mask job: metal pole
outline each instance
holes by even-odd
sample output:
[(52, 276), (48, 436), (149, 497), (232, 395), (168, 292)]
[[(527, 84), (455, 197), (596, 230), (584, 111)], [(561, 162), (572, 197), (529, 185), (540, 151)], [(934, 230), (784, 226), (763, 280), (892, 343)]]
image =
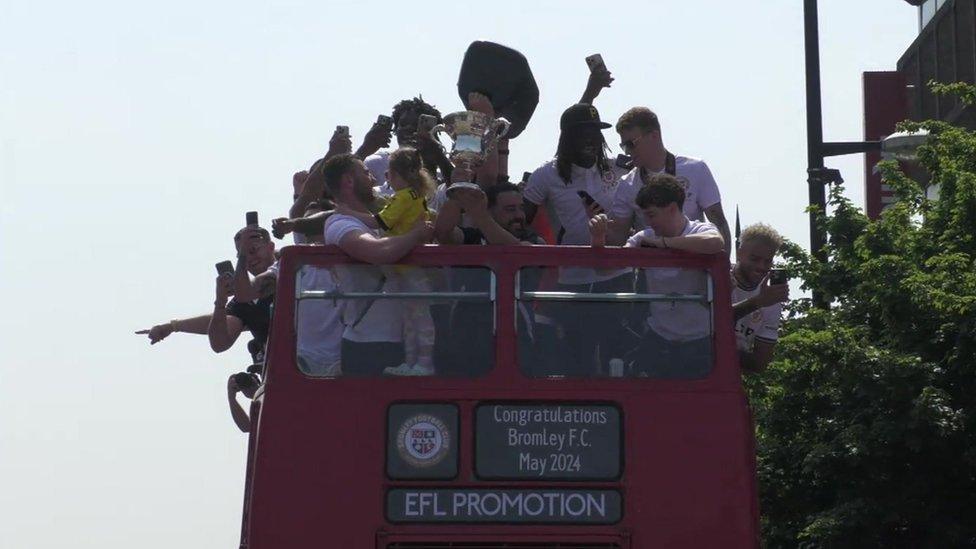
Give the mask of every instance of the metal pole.
[[(826, 236), (819, 226), (818, 221), (826, 211), (825, 181), (818, 175), (824, 167), (820, 71), (818, 19), (817, 10), (817, 0), (804, 0), (805, 69), (806, 81), (807, 140), (808, 148), (808, 179), (809, 205), (816, 207), (818, 211), (810, 213), (810, 244), (811, 252), (820, 262), (826, 262), (825, 248)], [(815, 290), (812, 295), (815, 305), (822, 307), (827, 306), (820, 292)]]

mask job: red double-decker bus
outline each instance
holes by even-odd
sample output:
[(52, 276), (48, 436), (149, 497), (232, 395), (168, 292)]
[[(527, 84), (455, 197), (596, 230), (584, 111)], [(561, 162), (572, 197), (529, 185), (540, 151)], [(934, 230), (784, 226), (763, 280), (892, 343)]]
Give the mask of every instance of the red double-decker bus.
[[(241, 545), (252, 549), (325, 548), (541, 548), (757, 547), (759, 543), (753, 427), (738, 369), (731, 308), (729, 266), (723, 255), (705, 256), (667, 250), (523, 246), (429, 246), (416, 250), (397, 267), (363, 265), (331, 247), (289, 247), (282, 254), (264, 384), (253, 401)], [(339, 314), (346, 333), (388, 329), (384, 306), (411, 302), (429, 309), (436, 330), (434, 376), (389, 376), (379, 371), (342, 373), (302, 355), (313, 335), (302, 318), (311, 312)], [(666, 346), (642, 333), (651, 318), (671, 310), (693, 320), (702, 334), (693, 349)], [(612, 293), (560, 291), (555, 279), (576, 268), (635, 281), (627, 290)], [(578, 350), (579, 335), (626, 334), (629, 343), (599, 343), (596, 352)], [(425, 292), (386, 283), (406, 270), (428, 282)], [(681, 289), (661, 292), (653, 280), (681, 279)]]

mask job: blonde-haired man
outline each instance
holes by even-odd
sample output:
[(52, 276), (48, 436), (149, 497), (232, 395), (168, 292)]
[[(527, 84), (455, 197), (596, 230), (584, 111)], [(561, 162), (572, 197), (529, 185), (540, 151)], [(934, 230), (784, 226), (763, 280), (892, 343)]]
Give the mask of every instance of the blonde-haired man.
[(789, 300), (789, 288), (786, 281), (771, 281), (769, 275), (774, 257), (781, 246), (783, 239), (772, 227), (759, 223), (748, 227), (741, 232), (736, 257), (736, 263), (732, 268), (732, 298), (737, 344), (742, 368), (747, 371), (759, 371), (765, 368), (771, 360), (777, 339), (783, 303)]

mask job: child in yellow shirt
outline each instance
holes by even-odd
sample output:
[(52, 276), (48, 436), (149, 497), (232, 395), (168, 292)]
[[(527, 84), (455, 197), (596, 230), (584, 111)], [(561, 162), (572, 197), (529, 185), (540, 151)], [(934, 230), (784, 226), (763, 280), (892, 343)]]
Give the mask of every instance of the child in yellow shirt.
[[(375, 217), (387, 234), (398, 235), (409, 232), (420, 219), (428, 220), (427, 197), (434, 191), (434, 180), (423, 166), (419, 152), (412, 148), (401, 148), (390, 154), (387, 181), (396, 192), (387, 204)], [(434, 374), (433, 355), (435, 332), (428, 301), (409, 299), (404, 301), (404, 338), (405, 362), (397, 367), (385, 368), (384, 373), (390, 375), (428, 376)], [(431, 292), (431, 286), (422, 269), (399, 265), (395, 270), (403, 288), (410, 292)]]

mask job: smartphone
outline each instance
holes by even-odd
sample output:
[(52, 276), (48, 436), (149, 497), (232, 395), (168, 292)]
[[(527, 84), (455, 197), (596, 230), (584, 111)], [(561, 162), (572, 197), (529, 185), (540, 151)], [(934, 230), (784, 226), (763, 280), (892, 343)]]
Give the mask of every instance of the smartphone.
[(258, 225), (258, 212), (254, 211), (249, 211), (251, 212), (246, 212), (245, 219), (246, 217), (246, 226), (250, 227)]
[(218, 275), (229, 274), (234, 273), (235, 268), (232, 262), (228, 260), (217, 263), (215, 266)]
[(633, 160), (630, 156), (623, 154), (618, 154), (615, 162), (616, 166), (621, 168), (628, 169), (633, 169)]
[(587, 206), (591, 206), (597, 201), (587, 192), (582, 190), (576, 193), (586, 202)]
[(349, 126), (339, 125), (336, 127), (336, 131), (335, 133), (339, 136), (344, 136), (348, 137), (350, 135)]
[(393, 121), (391, 117), (386, 115), (381, 115), (377, 116), (376, 124), (385, 128), (392, 129)]
[(788, 277), (784, 269), (771, 269), (769, 275), (769, 281), (771, 285), (777, 285), (786, 284), (788, 281)]
[(423, 133), (429, 134), (432, 129), (437, 125), (437, 119), (435, 116), (427, 114), (420, 114), (418, 121), (418, 132)]
[(584, 58), (591, 72), (601, 69), (605, 69), (606, 67), (601, 54), (594, 54)]
[(527, 171), (523, 173), (523, 176), (521, 182), (527, 184), (533, 172), (529, 172)]

